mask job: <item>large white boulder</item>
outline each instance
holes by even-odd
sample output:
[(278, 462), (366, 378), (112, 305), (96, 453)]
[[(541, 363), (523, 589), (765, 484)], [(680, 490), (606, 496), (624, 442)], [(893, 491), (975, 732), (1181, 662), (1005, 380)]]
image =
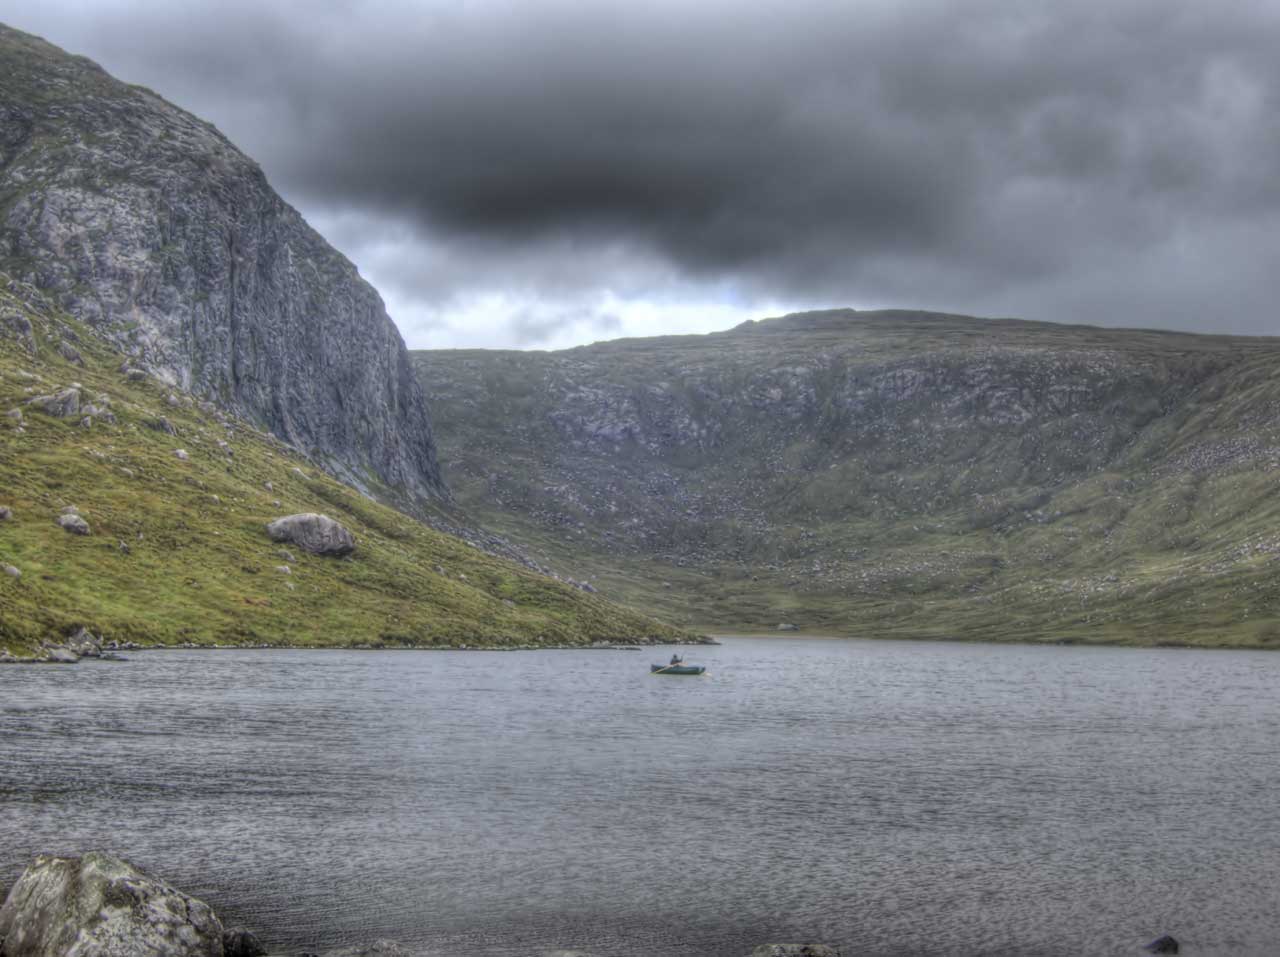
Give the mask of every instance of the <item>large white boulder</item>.
[(129, 863), (103, 853), (92, 852), (80, 857), (39, 856), (23, 873), (0, 909), (0, 952), (6, 957), (223, 957), (223, 926), (209, 906), (146, 874)]
[(322, 514), (312, 513), (299, 513), (275, 519), (266, 526), (268, 534), (274, 541), (294, 544), (306, 551), (319, 555), (342, 556), (354, 551), (356, 543), (350, 531), (336, 521)]

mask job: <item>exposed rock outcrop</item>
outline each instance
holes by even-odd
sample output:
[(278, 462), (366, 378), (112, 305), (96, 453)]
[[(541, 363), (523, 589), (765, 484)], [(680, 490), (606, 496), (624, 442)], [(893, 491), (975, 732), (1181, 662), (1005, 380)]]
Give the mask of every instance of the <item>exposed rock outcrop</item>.
[[(266, 526), (267, 533), (274, 542), (285, 542), (296, 545), (304, 550), (317, 555), (340, 556), (349, 554), (355, 550), (356, 545), (354, 537), (343, 525), (323, 514), (311, 513), (299, 513), (274, 520)], [(283, 571), (288, 572), (287, 566), (281, 566)]]
[[(359, 487), (368, 475), (417, 497), (444, 497), (424, 395), (410, 368), (401, 338), (374, 289), (270, 187), (260, 168), (214, 128), (145, 89), (118, 82), (85, 58), (72, 56), (37, 38), (0, 25), (0, 236), (0, 269), (40, 289), (131, 356), (124, 373), (129, 379), (155, 378), (208, 398), (258, 424), (307, 453), (328, 470)], [(79, 395), (41, 396), (40, 409), (67, 415)]]
[(53, 417), (62, 418), (71, 418), (79, 415), (81, 407), (81, 394), (78, 388), (70, 387), (53, 394), (38, 396), (28, 400), (28, 406)]
[(79, 858), (37, 857), (12, 888), (0, 912), (0, 952), (9, 957), (223, 957), (223, 927), (206, 904), (145, 873), (123, 860), (94, 851)]

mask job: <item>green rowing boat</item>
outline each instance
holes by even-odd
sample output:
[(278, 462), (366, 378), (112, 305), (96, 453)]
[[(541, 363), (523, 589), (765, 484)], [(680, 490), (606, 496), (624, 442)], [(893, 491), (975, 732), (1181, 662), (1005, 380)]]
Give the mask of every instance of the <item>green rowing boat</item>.
[(651, 674), (676, 675), (702, 675), (706, 670), (704, 666), (696, 666), (680, 664), (663, 666), (661, 665), (651, 665)]

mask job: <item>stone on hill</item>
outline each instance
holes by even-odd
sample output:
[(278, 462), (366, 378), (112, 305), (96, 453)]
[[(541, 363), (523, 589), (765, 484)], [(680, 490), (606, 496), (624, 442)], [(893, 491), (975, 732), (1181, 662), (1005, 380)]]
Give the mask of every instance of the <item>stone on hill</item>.
[(266, 526), (268, 534), (273, 541), (294, 544), (306, 551), (320, 555), (343, 556), (355, 551), (356, 542), (350, 531), (333, 519), (318, 513), (299, 513), (275, 519)]
[(0, 912), (0, 933), (6, 957), (216, 957), (223, 954), (223, 926), (208, 905), (150, 876), (125, 861), (93, 851), (79, 858), (37, 857), (12, 888)]
[(80, 535), (87, 535), (91, 534), (91, 529), (88, 523), (79, 515), (74, 513), (59, 515), (55, 522), (69, 533)]
[(12, 519), (13, 515), (12, 509), (7, 506), (0, 506), (0, 521), (6, 521)]
[(77, 388), (71, 387), (52, 394), (35, 397), (27, 401), (27, 405), (48, 415), (59, 418), (70, 418), (79, 414), (81, 403), (81, 391)]
[(12, 565), (6, 565), (2, 568), (5, 574), (15, 579), (21, 579), (21, 571), (16, 567)]
[(59, 342), (58, 347), (58, 352), (65, 360), (76, 365), (84, 366), (84, 359), (76, 348), (64, 340)]
[(189, 460), (189, 455), (185, 449), (175, 449), (173, 453), (176, 458), (182, 461), (186, 461)]

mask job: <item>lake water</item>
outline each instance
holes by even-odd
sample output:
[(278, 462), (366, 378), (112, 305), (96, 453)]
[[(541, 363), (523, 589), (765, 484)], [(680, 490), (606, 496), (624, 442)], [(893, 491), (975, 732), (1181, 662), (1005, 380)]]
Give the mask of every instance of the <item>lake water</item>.
[(132, 654), (130, 663), (0, 668), (0, 886), (11, 882), (34, 853), (111, 849), (212, 903), (227, 923), (248, 925), (280, 949), (316, 949), (392, 936), (428, 955), (533, 955), (560, 946), (617, 956), (741, 957), (761, 942), (810, 939), (844, 946), (846, 954), (1139, 954), (1146, 940), (1171, 932), (1191, 955), (1280, 953), (1280, 654), (792, 639), (729, 639), (720, 647), (686, 650), (712, 672), (704, 678), (650, 677), (663, 652), (428, 652), (175, 651)]

